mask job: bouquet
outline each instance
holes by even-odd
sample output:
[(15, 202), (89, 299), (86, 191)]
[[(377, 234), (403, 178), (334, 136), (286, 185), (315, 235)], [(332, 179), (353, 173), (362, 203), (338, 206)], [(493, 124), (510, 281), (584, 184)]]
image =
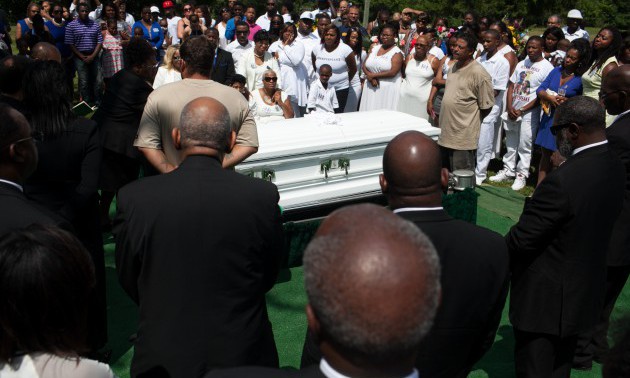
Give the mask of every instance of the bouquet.
[(502, 21), (505, 23), (512, 34), (512, 41), (518, 56), (525, 48), (525, 46), (529, 38), (528, 34), (529, 30), (523, 26), (523, 17), (520, 20), (508, 17), (509, 16), (505, 15)]
[(441, 40), (448, 40), (455, 32), (456, 34), (456, 29), (443, 26), (438, 26), (436, 30), (437, 30), (438, 38)]

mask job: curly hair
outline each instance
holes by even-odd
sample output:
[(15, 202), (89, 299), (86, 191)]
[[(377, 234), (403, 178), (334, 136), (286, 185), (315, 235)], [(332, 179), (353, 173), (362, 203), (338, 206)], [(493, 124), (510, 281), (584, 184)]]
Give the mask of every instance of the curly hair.
[(618, 29), (612, 26), (608, 26), (601, 29), (598, 34), (605, 30), (609, 31), (612, 35), (613, 39), (609, 46), (605, 49), (599, 53), (595, 48), (594, 44), (595, 38), (593, 41), (591, 58), (590, 62), (591, 66), (590, 71), (595, 71), (599, 70), (606, 61), (611, 57), (615, 57), (619, 51), (623, 43), (623, 39), (622, 35)]

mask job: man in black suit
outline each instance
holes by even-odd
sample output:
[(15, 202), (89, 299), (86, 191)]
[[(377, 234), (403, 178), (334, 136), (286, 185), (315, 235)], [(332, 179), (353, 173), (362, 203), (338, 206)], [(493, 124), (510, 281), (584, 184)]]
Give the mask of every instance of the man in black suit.
[(215, 50), (215, 56), (212, 68), (211, 79), (225, 85), (229, 79), (233, 77), (235, 73), (235, 68), (232, 54), (218, 47), (219, 43), (219, 31), (214, 28), (209, 28), (204, 32), (205, 37), (209, 40), (212, 46)]
[(23, 185), (26, 179), (35, 171), (38, 160), (38, 153), (31, 134), (31, 129), (27, 120), (22, 114), (12, 107), (4, 103), (0, 103), (0, 152), (0, 208), (3, 214), (0, 218), (0, 235), (10, 231), (36, 223), (60, 226), (69, 230), (68, 224), (52, 213), (32, 202), (27, 199), (23, 192)]
[(589, 370), (592, 366), (592, 359), (601, 363), (609, 348), (607, 338), (610, 316), (614, 308), (615, 303), (623, 288), (630, 273), (630, 66), (624, 65), (613, 70), (604, 77), (600, 96), (609, 114), (618, 116), (615, 120), (606, 130), (610, 150), (619, 157), (624, 165), (626, 174), (626, 189), (622, 209), (613, 229), (609, 246), (607, 260), (606, 291), (603, 308), (598, 323), (591, 331), (580, 335), (574, 359), (574, 368)]
[(304, 272), (305, 286), (309, 302), (306, 307), (308, 326), (323, 354), (320, 364), (295, 372), (258, 368), (243, 368), (212, 372), (206, 378), (310, 377), (314, 378), (337, 377), (381, 377), (400, 378), (419, 377), (413, 366), (418, 344), (430, 328), (440, 297), (439, 260), (435, 249), (429, 240), (418, 228), (381, 207), (369, 204), (345, 207), (334, 212), (326, 218), (304, 252)]
[(512, 270), (510, 317), (515, 336), (515, 365), (517, 377), (569, 377), (578, 333), (587, 331), (596, 324), (603, 305), (606, 277), (606, 251), (615, 221), (620, 211), (624, 195), (625, 175), (621, 162), (610, 150), (606, 140), (605, 113), (597, 100), (583, 96), (576, 96), (557, 107), (552, 132), (557, 138), (558, 152), (569, 158), (542, 181), (524, 208), (518, 223), (505, 236), (510, 253)]
[(281, 217), (278, 205), (279, 195), (276, 186), (263, 180), (251, 178), (221, 167), (224, 156), (234, 147), (236, 134), (232, 130), (227, 109), (215, 99), (202, 97), (189, 102), (183, 109), (179, 126), (173, 130), (173, 140), (183, 159), (181, 165), (171, 173), (145, 178), (120, 189), (118, 200), (118, 210), (114, 225), (117, 270), (122, 287), (139, 306), (139, 324), (131, 370), (132, 377), (161, 372), (172, 377), (197, 377), (214, 368), (247, 365), (278, 366), (278, 357), (266, 308), (265, 294), (275, 284), (283, 244)]
[(429, 237), (435, 246), (440, 259), (441, 270), (442, 301), (431, 330), (421, 343), (416, 364), (421, 377), (466, 377), (476, 362), (486, 353), (493, 343), (507, 294), (509, 267), (508, 254), (503, 238), (493, 231), (450, 217), (442, 207), (442, 194), (448, 183), (448, 170), (441, 168), (441, 158), (439, 146), (424, 134), (416, 131), (407, 131), (397, 136), (388, 144), (383, 157), (383, 173), (380, 177), (380, 185), (393, 212), (403, 218), (413, 222)]

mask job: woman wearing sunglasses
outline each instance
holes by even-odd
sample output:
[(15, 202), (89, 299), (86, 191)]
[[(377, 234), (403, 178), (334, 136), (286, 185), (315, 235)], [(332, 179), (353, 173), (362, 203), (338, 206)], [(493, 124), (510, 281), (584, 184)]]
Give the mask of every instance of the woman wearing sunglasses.
[[(268, 51), (270, 46), (270, 37), (267, 31), (263, 30), (259, 30), (254, 36), (254, 48), (244, 53), (239, 60), (238, 66), (236, 72), (247, 78), (247, 87), (250, 92), (254, 92), (254, 90), (263, 87), (263, 73), (270, 69), (277, 73), (280, 71), (277, 59)], [(281, 79), (278, 81), (278, 87), (282, 87)]]
[(228, 20), (232, 17), (232, 13), (229, 7), (225, 7), (220, 9), (217, 23), (215, 27), (219, 32), (219, 47), (225, 50), (229, 42), (227, 40), (225, 36), (225, 32), (227, 25)]
[(263, 77), (263, 87), (252, 92), (252, 96), (256, 104), (255, 111), (255, 119), (258, 124), (285, 119), (293, 118), (294, 114), (292, 107), (287, 94), (283, 91), (277, 88), (278, 74), (273, 70), (269, 69), (264, 72)]
[(182, 40), (184, 39), (185, 29), (190, 27), (190, 22), (189, 18), (193, 13), (194, 8), (192, 4), (186, 3), (183, 7), (183, 17), (178, 21), (177, 30), (177, 35), (178, 39)]

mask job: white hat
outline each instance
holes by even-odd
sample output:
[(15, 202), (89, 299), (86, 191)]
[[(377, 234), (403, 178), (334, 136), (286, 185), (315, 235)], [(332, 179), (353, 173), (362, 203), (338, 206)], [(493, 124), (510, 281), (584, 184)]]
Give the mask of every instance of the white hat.
[(156, 6), (151, 6), (150, 8), (150, 12), (153, 13), (160, 13), (160, 11), (158, 7)]
[(573, 9), (569, 11), (567, 15), (567, 18), (576, 19), (583, 19), (583, 17), (580, 11), (576, 9)]
[(314, 21), (314, 18), (312, 12), (306, 11), (307, 12), (303, 12), (300, 16), (300, 19), (308, 19), (312, 21)]

